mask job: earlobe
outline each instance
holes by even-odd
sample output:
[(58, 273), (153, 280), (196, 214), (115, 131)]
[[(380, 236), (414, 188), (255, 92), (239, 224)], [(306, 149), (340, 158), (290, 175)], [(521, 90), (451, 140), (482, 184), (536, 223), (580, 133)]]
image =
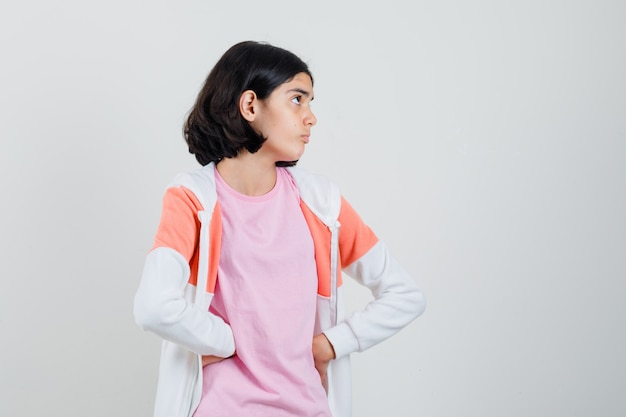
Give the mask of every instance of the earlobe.
[(254, 121), (256, 114), (255, 110), (255, 106), (257, 102), (257, 97), (255, 92), (251, 90), (247, 90), (242, 93), (239, 102), (239, 110), (244, 119), (250, 122)]

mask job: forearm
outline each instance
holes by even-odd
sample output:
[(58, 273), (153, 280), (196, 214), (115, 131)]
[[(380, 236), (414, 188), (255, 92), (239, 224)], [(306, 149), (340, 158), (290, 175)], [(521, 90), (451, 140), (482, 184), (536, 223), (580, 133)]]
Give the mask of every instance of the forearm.
[(134, 313), (137, 323), (142, 329), (151, 331), (163, 338), (185, 347), (193, 352), (202, 355), (213, 355), (225, 357), (231, 356), (235, 349), (234, 340), (231, 329), (222, 319), (195, 305), (185, 298), (184, 291), (189, 275), (189, 267), (184, 258), (174, 250), (167, 248), (158, 248), (149, 253), (147, 258), (140, 286), (135, 297)]
[(365, 350), (397, 333), (423, 312), (425, 308), (425, 299), (411, 275), (401, 267), (397, 261), (392, 258), (383, 244), (379, 242), (367, 253), (361, 258), (346, 268), (346, 272), (360, 283), (369, 288), (374, 298), (363, 310), (355, 313), (343, 322), (331, 328), (323, 330), (334, 347), (337, 357), (343, 356), (353, 352)]

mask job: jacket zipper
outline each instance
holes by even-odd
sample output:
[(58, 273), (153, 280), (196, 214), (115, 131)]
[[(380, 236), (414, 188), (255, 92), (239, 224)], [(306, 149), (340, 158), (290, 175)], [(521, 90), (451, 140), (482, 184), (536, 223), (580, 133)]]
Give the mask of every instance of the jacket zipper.
[(340, 223), (337, 219), (333, 224), (329, 226), (331, 233), (331, 266), (330, 276), (331, 280), (330, 285), (330, 293), (331, 299), (330, 305), (331, 321), (333, 326), (337, 325), (337, 318), (338, 302), (337, 298), (338, 276), (338, 240)]
[(207, 283), (208, 281), (209, 245), (209, 226), (213, 212), (212, 211), (204, 210), (198, 212), (198, 217), (200, 222), (199, 247), (199, 257), (196, 290), (194, 303), (201, 308), (203, 308), (205, 303), (204, 304)]

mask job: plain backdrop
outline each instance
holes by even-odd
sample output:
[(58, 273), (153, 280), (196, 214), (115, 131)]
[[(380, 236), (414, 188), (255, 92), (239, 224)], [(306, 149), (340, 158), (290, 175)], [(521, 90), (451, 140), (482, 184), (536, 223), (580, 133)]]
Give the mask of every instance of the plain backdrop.
[[(163, 190), (175, 173), (199, 166), (187, 151), (181, 132), (183, 120), (212, 65), (230, 45), (246, 39), (266, 41), (294, 52), (309, 64), (315, 76), (315, 110), (318, 120), (301, 166), (328, 175), (417, 281), (429, 300), (426, 313), (394, 337), (354, 357), (354, 417), (625, 416), (626, 400), (626, 4), (622, 0), (570, 1), (325, 1), (302, 3), (287, 1), (35, 1), (2, 3), (0, 7), (0, 268), (0, 416), (69, 417), (150, 416), (154, 396), (160, 343), (155, 335), (138, 330), (132, 315), (132, 301), (158, 221)], [(368, 293), (348, 280), (349, 309), (358, 309), (369, 300)]]

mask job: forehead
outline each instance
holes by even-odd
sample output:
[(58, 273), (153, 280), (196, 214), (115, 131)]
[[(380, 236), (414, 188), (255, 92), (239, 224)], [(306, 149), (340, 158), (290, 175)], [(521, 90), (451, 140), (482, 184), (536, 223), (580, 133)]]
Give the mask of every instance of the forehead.
[(313, 87), (311, 77), (306, 73), (302, 72), (297, 74), (290, 80), (282, 84), (276, 88), (276, 92), (288, 93), (294, 91), (296, 91), (306, 95), (313, 96)]

